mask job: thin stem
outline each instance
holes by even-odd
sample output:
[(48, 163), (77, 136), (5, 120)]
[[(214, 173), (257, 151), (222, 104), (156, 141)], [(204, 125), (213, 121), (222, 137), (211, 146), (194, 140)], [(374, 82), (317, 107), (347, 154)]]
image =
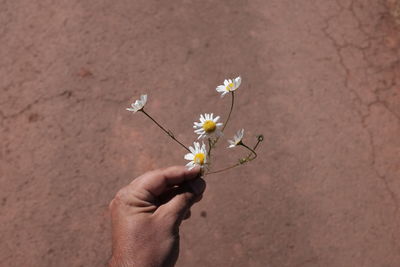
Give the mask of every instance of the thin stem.
[(227, 125), (229, 121), (233, 110), (234, 102), (234, 91), (231, 91), (231, 97), (232, 95), (231, 101), (231, 105), (229, 113), (227, 118), (222, 129), (222, 133), (223, 132)]
[(206, 173), (206, 175), (214, 174), (222, 172), (236, 167), (242, 165), (239, 163), (236, 164), (231, 166), (220, 170)]
[(243, 143), (241, 141), (240, 145), (246, 148), (251, 151), (251, 152), (252, 153), (246, 158), (250, 160), (251, 155), (252, 154), (254, 154), (254, 158), (251, 159), (252, 160), (253, 160), (257, 158), (257, 153), (254, 151), (256, 150), (254, 150)]
[(190, 152), (189, 148), (187, 147), (178, 140), (175, 137), (171, 132), (167, 130), (162, 126), (153, 118), (147, 113), (143, 110), (145, 109), (141, 109), (140, 111), (153, 121), (157, 126), (161, 129), (170, 137), (180, 145), (188, 151)]
[[(252, 149), (243, 143), (239, 144), (243, 146), (252, 152), (245, 158), (241, 159), (239, 163), (236, 163), (236, 164), (226, 168), (212, 172), (205, 173), (208, 174), (206, 175), (218, 173), (234, 168), (239, 166), (243, 164), (251, 161), (257, 158), (257, 154), (255, 151), (258, 146), (263, 140), (263, 136), (261, 135), (260, 134), (257, 138), (257, 142), (253, 148), (254, 149)], [(251, 156), (253, 153), (255, 157), (251, 158)]]
[[(231, 100), (231, 104), (229, 113), (227, 118), (226, 121), (225, 121), (222, 129), (221, 132), (225, 132), (224, 131), (229, 121), (233, 110), (234, 104), (234, 91), (231, 91), (231, 96), (232, 96)], [(218, 141), (220, 137), (219, 135), (212, 143), (212, 147), (215, 146), (215, 145)]]
[(253, 150), (257, 150), (256, 149), (260, 143), (264, 140), (264, 136), (262, 135), (258, 135), (257, 138), (257, 142), (253, 148)]
[(208, 142), (209, 146), (208, 155), (210, 158), (211, 154), (212, 146), (212, 142), (211, 138), (208, 138)]

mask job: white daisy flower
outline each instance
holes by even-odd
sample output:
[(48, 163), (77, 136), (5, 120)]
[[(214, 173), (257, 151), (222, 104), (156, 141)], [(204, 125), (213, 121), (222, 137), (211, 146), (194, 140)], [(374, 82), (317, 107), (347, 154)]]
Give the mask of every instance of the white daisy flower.
[(134, 113), (138, 111), (142, 110), (145, 105), (147, 101), (147, 95), (145, 94), (140, 96), (140, 100), (136, 100), (134, 104), (133, 102), (131, 105), (131, 108), (127, 108), (126, 110), (134, 112)]
[(220, 129), (224, 123), (220, 123), (217, 121), (221, 118), (217, 115), (214, 119), (213, 117), (213, 113), (209, 114), (205, 113), (203, 117), (203, 114), (200, 115), (200, 122), (194, 122), (194, 124), (193, 128), (195, 129), (194, 132), (199, 135), (198, 139), (208, 137), (215, 136), (221, 136), (222, 134)]
[(199, 143), (198, 142), (194, 142), (194, 147), (190, 146), (189, 149), (191, 153), (189, 153), (184, 156), (185, 159), (191, 161), (186, 165), (190, 171), (192, 169), (196, 166), (202, 166), (206, 164), (207, 162), (207, 152), (206, 147), (204, 143), (202, 143), (201, 148)]
[(228, 148), (232, 148), (235, 147), (241, 143), (244, 135), (244, 129), (239, 130), (235, 135), (234, 134), (233, 140), (228, 140), (228, 141), (230, 144)]
[(223, 85), (219, 85), (216, 89), (216, 91), (222, 93), (221, 96), (222, 97), (226, 94), (230, 92), (234, 91), (239, 88), (239, 87), (241, 83), (241, 78), (240, 76), (232, 80), (230, 79), (225, 79), (224, 83)]

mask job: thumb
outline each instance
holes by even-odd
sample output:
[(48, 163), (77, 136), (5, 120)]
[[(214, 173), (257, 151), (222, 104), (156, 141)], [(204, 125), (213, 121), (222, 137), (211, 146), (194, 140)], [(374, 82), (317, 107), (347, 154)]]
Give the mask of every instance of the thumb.
[(191, 207), (199, 198), (203, 193), (206, 187), (205, 181), (201, 178), (198, 178), (187, 182), (181, 185), (179, 192), (166, 203), (158, 208), (157, 213), (162, 217), (167, 217), (172, 219), (174, 223), (179, 226), (181, 222), (184, 218), (188, 211)]

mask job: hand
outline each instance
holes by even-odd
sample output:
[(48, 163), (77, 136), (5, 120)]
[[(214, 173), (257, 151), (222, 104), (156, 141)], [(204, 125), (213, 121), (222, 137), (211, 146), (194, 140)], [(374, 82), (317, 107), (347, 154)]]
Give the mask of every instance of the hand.
[(112, 220), (113, 254), (109, 264), (110, 267), (132, 266), (139, 267), (159, 267), (174, 266), (179, 255), (179, 227), (183, 219), (190, 217), (190, 207), (201, 198), (206, 186), (205, 182), (200, 176), (200, 169), (196, 168), (189, 171), (184, 167), (176, 166), (161, 170), (157, 170), (146, 173), (136, 179), (118, 192), (110, 204), (110, 209)]

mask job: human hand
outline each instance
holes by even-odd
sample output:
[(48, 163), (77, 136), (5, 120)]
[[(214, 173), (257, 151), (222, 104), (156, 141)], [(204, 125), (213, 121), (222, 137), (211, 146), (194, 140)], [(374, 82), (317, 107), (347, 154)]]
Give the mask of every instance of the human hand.
[(174, 266), (179, 255), (179, 227), (183, 219), (190, 217), (190, 208), (193, 204), (201, 199), (206, 186), (205, 182), (200, 176), (200, 168), (189, 170), (182, 166), (175, 166), (160, 170), (150, 171), (140, 176), (128, 185), (120, 190), (110, 204), (112, 224), (113, 248), (112, 257), (109, 263), (109, 267), (125, 267), (132, 266), (161, 267)]

